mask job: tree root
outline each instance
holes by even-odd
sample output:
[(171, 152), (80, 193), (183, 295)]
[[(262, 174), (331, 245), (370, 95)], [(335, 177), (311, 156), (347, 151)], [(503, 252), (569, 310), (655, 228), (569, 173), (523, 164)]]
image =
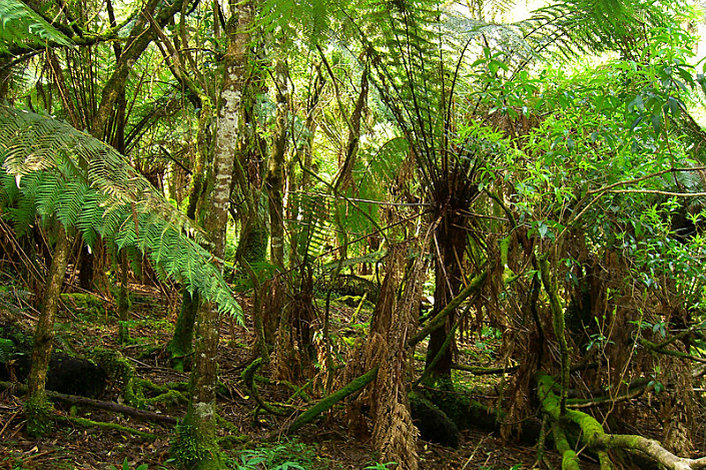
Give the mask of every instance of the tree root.
[(678, 457), (667, 450), (657, 441), (637, 435), (629, 435), (609, 434), (605, 433), (601, 424), (593, 417), (580, 411), (568, 409), (564, 415), (560, 415), (560, 401), (553, 390), (555, 383), (554, 378), (540, 372), (538, 376), (538, 386), (537, 393), (545, 412), (553, 422), (554, 437), (557, 449), (562, 453), (563, 461), (562, 468), (575, 462), (577, 467), (570, 467), (578, 469), (578, 462), (573, 451), (567, 448), (560, 443), (567, 421), (578, 426), (581, 431), (583, 444), (597, 452), (603, 470), (611, 468), (609, 459), (605, 451), (612, 449), (624, 449), (638, 451), (663, 466), (670, 470), (696, 470), (706, 468), (706, 457), (695, 459)]

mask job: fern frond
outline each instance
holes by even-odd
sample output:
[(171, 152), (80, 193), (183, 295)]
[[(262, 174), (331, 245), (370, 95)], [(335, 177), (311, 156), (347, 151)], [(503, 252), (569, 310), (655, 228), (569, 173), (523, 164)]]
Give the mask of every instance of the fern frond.
[(12, 46), (43, 46), (54, 44), (69, 46), (73, 44), (71, 40), (55, 28), (21, 1), (17, 0), (0, 0), (0, 53), (8, 53)]
[(527, 38), (535, 43), (538, 50), (552, 49), (565, 56), (589, 50), (599, 52), (612, 50), (621, 51), (628, 57), (635, 52), (639, 52), (646, 43), (647, 35), (652, 29), (665, 27), (676, 24), (674, 18), (678, 16), (679, 2), (656, 2), (647, 0), (563, 0), (534, 11), (532, 17), (522, 24), (522, 28)]
[[(76, 229), (90, 246), (100, 236), (116, 245), (118, 249), (149, 256), (159, 274), (185, 284), (190, 293), (198, 291), (202, 298), (217, 303), (220, 313), (229, 313), (242, 321), (242, 311), (220, 272), (210, 260), (211, 254), (198, 243), (204, 236), (186, 217), (173, 207), (112, 148), (66, 124), (47, 117), (0, 106), (0, 162), (4, 169), (0, 191), (7, 193), (6, 200), (15, 198), (13, 207), (8, 208), (9, 216), (18, 229), (34, 223), (36, 208), (44, 218), (55, 217), (70, 229)], [(18, 190), (10, 186), (20, 181)]]

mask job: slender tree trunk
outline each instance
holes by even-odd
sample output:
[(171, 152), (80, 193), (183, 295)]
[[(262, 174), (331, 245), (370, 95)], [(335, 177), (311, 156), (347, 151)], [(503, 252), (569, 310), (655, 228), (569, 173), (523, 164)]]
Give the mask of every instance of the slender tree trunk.
[[(231, 41), (224, 59), (225, 75), (218, 108), (214, 162), (215, 179), (210, 201), (210, 210), (205, 214), (204, 229), (212, 235), (214, 262), (219, 262), (223, 258), (234, 158), (236, 146), (243, 86), (246, 79), (246, 66), (251, 26), (254, 14), (251, 2), (238, 4), (238, 22), (230, 24), (226, 33)], [(219, 315), (215, 303), (202, 301), (199, 306), (196, 325), (197, 336), (193, 369), (191, 379), (191, 394), (186, 416), (177, 429), (177, 437), (173, 449), (179, 461), (184, 467), (198, 470), (222, 468), (222, 461), (216, 438), (216, 398), (217, 370), (216, 355), (219, 336)]]
[(267, 184), (269, 199), (269, 207), (271, 234), (270, 241), (271, 259), (273, 264), (281, 271), (284, 267), (284, 167), (287, 139), (288, 106), (289, 102), (287, 78), (287, 64), (281, 59), (275, 63), (276, 100), (277, 109), (273, 149), (269, 164), (267, 179)]
[(128, 295), (128, 289), (127, 285), (129, 265), (127, 254), (126, 252), (122, 252), (119, 254), (120, 258), (120, 282), (118, 298), (118, 311), (119, 325), (118, 340), (119, 344), (127, 344), (130, 340), (130, 335), (128, 326), (130, 302)]
[(268, 292), (262, 309), (263, 323), (266, 339), (277, 334), (277, 344), (276, 348), (278, 356), (277, 367), (281, 377), (291, 379), (289, 375), (291, 365), (288, 357), (291, 350), (291, 328), (288, 320), (289, 312), (284, 305), (285, 290), (282, 275), (284, 267), (284, 167), (287, 138), (288, 99), (287, 65), (281, 57), (274, 65), (277, 109), (272, 149), (269, 161), (266, 181), (270, 226), (270, 253), (271, 263), (277, 268), (274, 278), (265, 283), (264, 287)]
[(11, 77), (11, 71), (9, 67), (9, 61), (0, 60), (0, 102), (6, 99)]
[[(184, 370), (184, 359), (193, 352), (193, 339), (196, 313), (199, 303), (199, 296), (197, 292), (191, 293), (184, 289), (182, 296), (182, 303), (172, 338), (167, 346), (174, 368), (178, 370)], [(186, 214), (191, 220), (196, 220), (197, 209), (202, 206), (202, 201), (205, 195), (204, 187), (205, 183), (204, 162), (208, 157), (211, 139), (207, 130), (210, 119), (211, 109), (206, 98), (202, 98), (203, 105), (199, 128), (197, 158), (192, 173), (193, 177)]]
[(35, 332), (31, 366), (28, 381), (28, 392), (29, 398), (26, 405), (27, 419), (27, 430), (32, 435), (38, 436), (44, 434), (48, 426), (48, 418), (47, 413), (51, 409), (46, 398), (45, 391), (46, 378), (51, 354), (54, 336), (54, 323), (67, 266), (70, 244), (63, 225), (58, 224), (57, 241), (45, 288), (43, 301)]

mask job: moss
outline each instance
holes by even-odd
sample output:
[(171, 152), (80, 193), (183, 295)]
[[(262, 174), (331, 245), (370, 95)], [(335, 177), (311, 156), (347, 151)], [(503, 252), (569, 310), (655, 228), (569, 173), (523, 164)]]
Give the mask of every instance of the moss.
[(158, 436), (154, 434), (142, 431), (129, 427), (120, 425), (116, 423), (111, 423), (95, 421), (89, 419), (71, 416), (68, 417), (58, 416), (59, 420), (77, 424), (86, 427), (97, 427), (105, 429), (113, 430), (129, 434), (131, 434), (150, 440), (155, 440)]
[(27, 422), (26, 427), (28, 434), (33, 437), (42, 437), (51, 431), (53, 427), (53, 406), (46, 398), (46, 396), (42, 391), (28, 400), (24, 405), (25, 413)]
[(489, 407), (480, 402), (470, 399), (470, 393), (465, 390), (455, 391), (427, 389), (424, 393), (425, 398), (431, 402), (447, 415), (456, 425), (460, 429), (469, 429), (475, 427), (479, 427), (490, 430), (496, 430), (498, 426), (498, 422), (504, 417), (501, 411)]
[(195, 428), (186, 422), (176, 425), (175, 436), (171, 443), (171, 455), (178, 467), (193, 470), (214, 470), (224, 468), (224, 459), (216, 443), (211, 442), (199, 435)]
[(604, 434), (604, 430), (601, 424), (593, 417), (585, 413), (575, 410), (567, 410), (567, 417), (581, 428), (584, 437), (583, 438), (587, 443), (591, 442), (594, 438)]
[(425, 398), (419, 393), (412, 392), (408, 395), (410, 403), (412, 418), (415, 425), (419, 430), (421, 438), (428, 441), (436, 442), (448, 447), (457, 447), (459, 439), (459, 431), (457, 426), (446, 414), (430, 401)]
[(97, 320), (102, 319), (107, 320), (107, 314), (105, 306), (102, 300), (91, 294), (79, 293), (64, 293), (60, 295), (62, 300), (72, 306), (78, 313)]
[[(123, 394), (126, 402), (135, 407), (144, 409), (156, 404), (176, 404), (189, 402), (188, 400), (178, 389), (184, 389), (183, 383), (178, 383), (163, 385), (158, 385), (148, 380), (137, 378), (132, 378), (125, 386)], [(145, 392), (152, 392), (151, 395)]]
[(135, 377), (135, 369), (123, 355), (117, 351), (101, 348), (96, 348), (92, 354), (93, 360), (104, 369), (110, 380), (120, 386), (126, 386)]

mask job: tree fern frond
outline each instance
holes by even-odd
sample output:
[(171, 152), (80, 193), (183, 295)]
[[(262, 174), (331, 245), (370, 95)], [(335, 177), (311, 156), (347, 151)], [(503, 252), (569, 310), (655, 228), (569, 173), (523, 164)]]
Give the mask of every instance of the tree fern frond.
[(69, 46), (74, 43), (22, 2), (18, 0), (1, 0), (0, 5), (0, 53), (8, 53), (12, 46), (43, 46), (51, 44)]
[(646, 0), (563, 0), (534, 11), (532, 17), (522, 24), (522, 28), (527, 38), (535, 42), (538, 50), (553, 49), (566, 56), (586, 50), (600, 52), (610, 50), (621, 51), (627, 58), (639, 52), (646, 43), (647, 36), (652, 29), (665, 27), (676, 24), (675, 20), (682, 8), (681, 2), (657, 2)]
[(297, 220), (291, 222), (292, 237), (297, 240), (298, 255), (306, 264), (322, 255), (333, 234), (333, 228), (331, 221), (333, 214), (325, 194), (296, 194), (292, 195), (296, 200), (301, 212)]
[[(229, 313), (242, 321), (242, 311), (216, 265), (210, 262), (211, 254), (188, 234), (202, 234), (187, 218), (171, 205), (114, 150), (103, 143), (65, 124), (46, 117), (0, 106), (0, 162), (5, 170), (0, 191), (7, 192), (9, 200), (14, 189), (8, 180), (20, 182), (18, 194), (8, 214), (19, 229), (34, 222), (34, 210), (39, 207), (46, 216), (53, 215), (67, 227), (77, 229), (90, 245), (99, 235), (112, 242), (121, 250), (127, 250), (134, 255), (141, 253), (149, 257), (159, 274), (184, 283), (190, 292), (198, 291), (202, 298), (217, 302), (220, 313)], [(57, 186), (61, 186), (60, 193), (56, 194)]]

